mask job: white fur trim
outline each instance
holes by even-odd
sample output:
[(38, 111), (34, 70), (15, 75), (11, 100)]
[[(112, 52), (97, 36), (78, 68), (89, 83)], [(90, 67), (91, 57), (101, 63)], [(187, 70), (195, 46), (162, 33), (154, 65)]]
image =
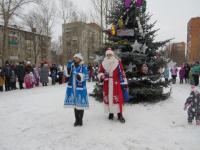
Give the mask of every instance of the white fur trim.
[(108, 74), (109, 72), (109, 76), (112, 77), (113, 73), (113, 72), (117, 67), (119, 65), (119, 61), (114, 57), (109, 58), (111, 59), (105, 58), (104, 61), (102, 63), (103, 67)]
[(109, 87), (108, 88), (109, 92), (108, 96), (109, 104), (109, 112), (112, 113), (116, 113), (120, 112), (119, 107), (119, 105), (118, 104), (114, 104), (113, 101), (113, 92), (114, 94), (113, 89), (113, 85), (114, 87), (113, 82), (113, 78), (109, 78)]
[(105, 104), (104, 106), (106, 106), (104, 108), (105, 112), (114, 113), (119, 113), (120, 111), (119, 105), (118, 104), (114, 104), (113, 101), (113, 85), (114, 87), (113, 82), (113, 78), (109, 78), (108, 81), (109, 79), (108, 84), (109, 84), (108, 87), (108, 91), (109, 89), (108, 93), (108, 97), (109, 105)]
[(104, 74), (103, 73), (99, 73), (97, 76), (100, 81), (101, 78)]
[(63, 105), (64, 108), (73, 108), (74, 109), (75, 108), (79, 110), (88, 110), (89, 109), (89, 105), (88, 107), (80, 107), (72, 105)]
[(76, 57), (83, 61), (83, 55), (82, 57), (81, 53), (78, 53), (76, 54), (72, 57)]
[(124, 82), (121, 83), (121, 85), (128, 85), (128, 82), (126, 78), (125, 77)]
[(80, 73), (77, 74), (81, 77), (81, 81), (79, 82), (83, 82), (84, 80), (84, 74)]
[(70, 73), (69, 75), (67, 70), (66, 72), (66, 77), (70, 77)]

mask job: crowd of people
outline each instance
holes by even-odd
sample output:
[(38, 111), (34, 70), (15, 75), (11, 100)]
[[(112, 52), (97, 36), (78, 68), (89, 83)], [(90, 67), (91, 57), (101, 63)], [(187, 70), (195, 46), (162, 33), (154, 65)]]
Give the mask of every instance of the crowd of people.
[(46, 62), (41, 62), (39, 66), (32, 65), (30, 61), (24, 62), (20, 62), (17, 64), (11, 64), (7, 61), (6, 61), (4, 66), (0, 68), (0, 91), (7, 91), (19, 89), (25, 89), (23, 88), (29, 89), (31, 88), (41, 86), (39, 85), (46, 86), (49, 82), (49, 77), (51, 80), (51, 85), (55, 85), (57, 81), (60, 84), (65, 83), (65, 81), (64, 70), (59, 66), (55, 64), (50, 65)]
[(177, 76), (178, 78), (179, 76), (180, 84), (183, 84), (184, 83), (193, 85), (198, 86), (199, 84), (199, 78), (200, 70), (197, 69), (200, 67), (200, 63), (198, 61), (193, 64), (186, 63), (184, 64), (180, 67), (177, 67), (175, 64), (174, 66), (170, 68), (167, 66), (165, 67), (163, 75), (164, 75), (165, 81), (169, 81), (170, 77), (170, 72), (171, 74), (171, 78), (172, 84), (176, 84), (177, 80)]
[[(24, 88), (28, 89), (42, 85), (43, 86), (47, 86), (48, 84), (54, 85), (57, 83), (62, 84), (67, 82), (66, 72), (63, 66), (55, 64), (50, 65), (46, 62), (41, 62), (39, 66), (32, 65), (30, 61), (27, 61), (26, 63), (22, 61), (17, 64), (12, 64), (7, 61), (6, 61), (4, 66), (0, 68), (0, 91), (3, 92), (4, 90), (7, 91), (19, 89), (24, 89)], [(97, 81), (98, 68), (98, 64), (93, 64), (89, 63), (87, 67), (88, 69), (88, 82)]]

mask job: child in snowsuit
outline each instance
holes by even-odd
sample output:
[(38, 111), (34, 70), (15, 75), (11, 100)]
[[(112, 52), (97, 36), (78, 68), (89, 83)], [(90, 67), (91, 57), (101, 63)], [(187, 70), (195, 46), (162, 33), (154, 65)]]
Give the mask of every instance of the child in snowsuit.
[(196, 125), (200, 125), (200, 93), (196, 90), (195, 89), (195, 88), (196, 87), (192, 86), (192, 91), (186, 101), (185, 104), (184, 111), (185, 109), (186, 111), (188, 107), (188, 111), (187, 111), (188, 115), (188, 123), (191, 124), (192, 124), (192, 122), (194, 119), (195, 117), (196, 121)]

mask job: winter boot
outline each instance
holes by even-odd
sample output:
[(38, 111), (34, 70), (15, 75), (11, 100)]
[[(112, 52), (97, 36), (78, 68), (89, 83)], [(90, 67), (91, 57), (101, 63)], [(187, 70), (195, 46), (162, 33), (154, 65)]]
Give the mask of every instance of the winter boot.
[(79, 110), (79, 120), (78, 125), (81, 126), (83, 125), (83, 121), (81, 120), (83, 120), (84, 110)]
[(125, 120), (122, 114), (123, 113), (118, 113), (118, 119), (121, 123), (125, 123)]
[(113, 120), (114, 116), (114, 114), (113, 113), (109, 113), (108, 119), (111, 120)]
[(77, 109), (74, 109), (75, 119), (74, 127), (77, 127), (79, 124), (79, 118), (78, 113), (79, 113)]

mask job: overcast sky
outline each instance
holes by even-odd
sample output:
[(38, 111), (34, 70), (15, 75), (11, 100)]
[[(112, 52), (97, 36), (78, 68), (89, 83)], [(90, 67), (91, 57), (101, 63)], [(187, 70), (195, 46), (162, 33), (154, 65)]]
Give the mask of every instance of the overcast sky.
[[(159, 28), (160, 30), (157, 37), (158, 40), (162, 40), (170, 38), (175, 38), (174, 42), (185, 41), (186, 43), (187, 37), (187, 24), (190, 19), (190, 18), (199, 16), (200, 18), (200, 0), (147, 0), (147, 11), (149, 11), (152, 15), (153, 13), (152, 20), (152, 21), (156, 20), (158, 21), (155, 28)], [(92, 6), (92, 5), (89, 0), (72, 0), (77, 7), (82, 10), (86, 12), (90, 11)], [(59, 30), (59, 33), (58, 31), (56, 32), (61, 34), (61, 29), (57, 28), (53, 30)]]

